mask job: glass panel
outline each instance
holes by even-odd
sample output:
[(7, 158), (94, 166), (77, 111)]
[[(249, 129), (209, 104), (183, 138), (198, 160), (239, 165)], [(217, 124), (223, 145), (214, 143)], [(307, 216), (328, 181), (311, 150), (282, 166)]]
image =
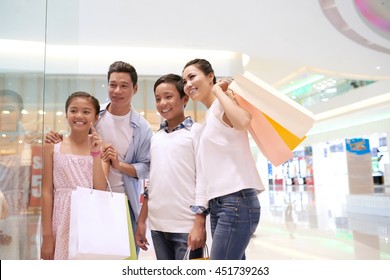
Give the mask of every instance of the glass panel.
[(0, 140), (0, 246), (0, 259), (39, 259), (39, 230), (40, 204), (42, 136), (44, 84), (45, 38), (46, 0), (31, 1), (25, 0), (3, 0), (0, 4)]
[[(80, 21), (80, 0), (59, 1), (37, 0), (2, 0), (0, 4), (0, 210), (0, 259), (39, 259), (41, 243), (41, 201), (43, 150), (43, 136), (50, 128), (65, 135), (69, 133), (69, 127), (65, 117), (65, 100), (74, 91), (86, 91), (97, 97), (101, 104), (108, 102), (107, 78), (106, 74), (110, 63), (114, 61), (100, 60), (106, 65), (90, 65), (90, 61), (85, 59), (81, 51), (84, 32), (89, 28), (85, 21)], [(153, 86), (158, 76), (139, 75), (138, 90), (132, 101), (132, 106), (148, 120), (155, 132), (158, 128), (163, 118), (156, 112)], [(204, 106), (189, 101), (185, 112), (198, 122), (203, 122), (205, 111)], [(138, 70), (139, 65), (134, 66)]]

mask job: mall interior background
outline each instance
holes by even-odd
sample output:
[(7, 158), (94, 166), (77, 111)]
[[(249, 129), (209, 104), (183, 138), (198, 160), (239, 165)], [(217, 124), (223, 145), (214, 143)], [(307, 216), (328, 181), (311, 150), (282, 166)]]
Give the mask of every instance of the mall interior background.
[[(139, 90), (133, 100), (133, 107), (144, 115), (155, 132), (162, 120), (154, 107), (153, 84), (158, 77), (169, 72), (180, 73), (185, 62), (196, 57), (206, 58), (212, 63), (218, 76), (231, 76), (248, 70), (314, 113), (316, 122), (301, 145), (294, 152), (294, 158), (277, 167), (272, 166), (252, 142), (253, 154), (267, 191), (261, 194), (262, 221), (249, 249), (248, 258), (256, 259), (390, 259), (390, 152), (388, 147), (390, 131), (390, 5), (389, 1), (265, 1), (200, 1), (196, 7), (178, 0), (145, 2), (116, 0), (111, 1), (73, 0), (2, 0), (0, 4), (0, 90), (14, 90), (22, 96), (24, 104), (20, 126), (16, 126), (12, 111), (2, 101), (0, 114), (1, 148), (0, 171), (0, 189), (11, 206), (9, 216), (0, 222), (0, 259), (39, 259), (40, 194), (42, 163), (42, 137), (49, 128), (67, 135), (68, 128), (64, 113), (64, 103), (70, 93), (80, 90), (91, 92), (103, 103), (107, 101), (107, 67), (115, 60), (128, 61), (136, 67), (139, 75)], [(186, 113), (199, 122), (203, 121), (205, 110), (202, 105), (190, 102)], [(348, 151), (356, 143), (363, 143), (367, 153), (351, 155)], [(144, 258), (154, 258), (150, 252)], [(285, 210), (293, 208), (292, 215)]]

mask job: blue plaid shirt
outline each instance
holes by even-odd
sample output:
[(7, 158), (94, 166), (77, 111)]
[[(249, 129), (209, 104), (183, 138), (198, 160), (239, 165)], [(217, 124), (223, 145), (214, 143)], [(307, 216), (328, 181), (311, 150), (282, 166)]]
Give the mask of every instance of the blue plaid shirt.
[(167, 120), (162, 123), (161, 124), (159, 130), (163, 130), (162, 129), (167, 133), (170, 133), (184, 128), (190, 130), (194, 122), (191, 118), (190, 116), (186, 117), (184, 121), (178, 125), (171, 131), (169, 131), (168, 124)]

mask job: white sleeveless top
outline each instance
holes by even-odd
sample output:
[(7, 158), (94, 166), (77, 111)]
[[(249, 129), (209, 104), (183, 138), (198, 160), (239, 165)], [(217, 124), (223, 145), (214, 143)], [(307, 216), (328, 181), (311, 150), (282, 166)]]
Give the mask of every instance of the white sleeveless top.
[(196, 205), (203, 206), (207, 206), (209, 200), (245, 189), (250, 188), (256, 189), (260, 193), (264, 188), (257, 170), (253, 156), (250, 149), (249, 140), (247, 131), (241, 131), (234, 128), (230, 127), (222, 121), (223, 109), (218, 100), (215, 100), (207, 112), (203, 129), (200, 137), (197, 158), (197, 186)]

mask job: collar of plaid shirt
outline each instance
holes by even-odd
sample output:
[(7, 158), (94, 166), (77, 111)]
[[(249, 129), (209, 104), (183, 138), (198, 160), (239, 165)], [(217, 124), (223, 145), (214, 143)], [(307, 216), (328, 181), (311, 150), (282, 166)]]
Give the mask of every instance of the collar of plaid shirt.
[(191, 118), (190, 116), (187, 116), (183, 122), (178, 125), (171, 131), (169, 131), (168, 124), (168, 123), (166, 120), (162, 123), (161, 124), (159, 130), (163, 129), (166, 133), (170, 133), (180, 129), (182, 129), (184, 128), (189, 130), (193, 124), (194, 122)]

